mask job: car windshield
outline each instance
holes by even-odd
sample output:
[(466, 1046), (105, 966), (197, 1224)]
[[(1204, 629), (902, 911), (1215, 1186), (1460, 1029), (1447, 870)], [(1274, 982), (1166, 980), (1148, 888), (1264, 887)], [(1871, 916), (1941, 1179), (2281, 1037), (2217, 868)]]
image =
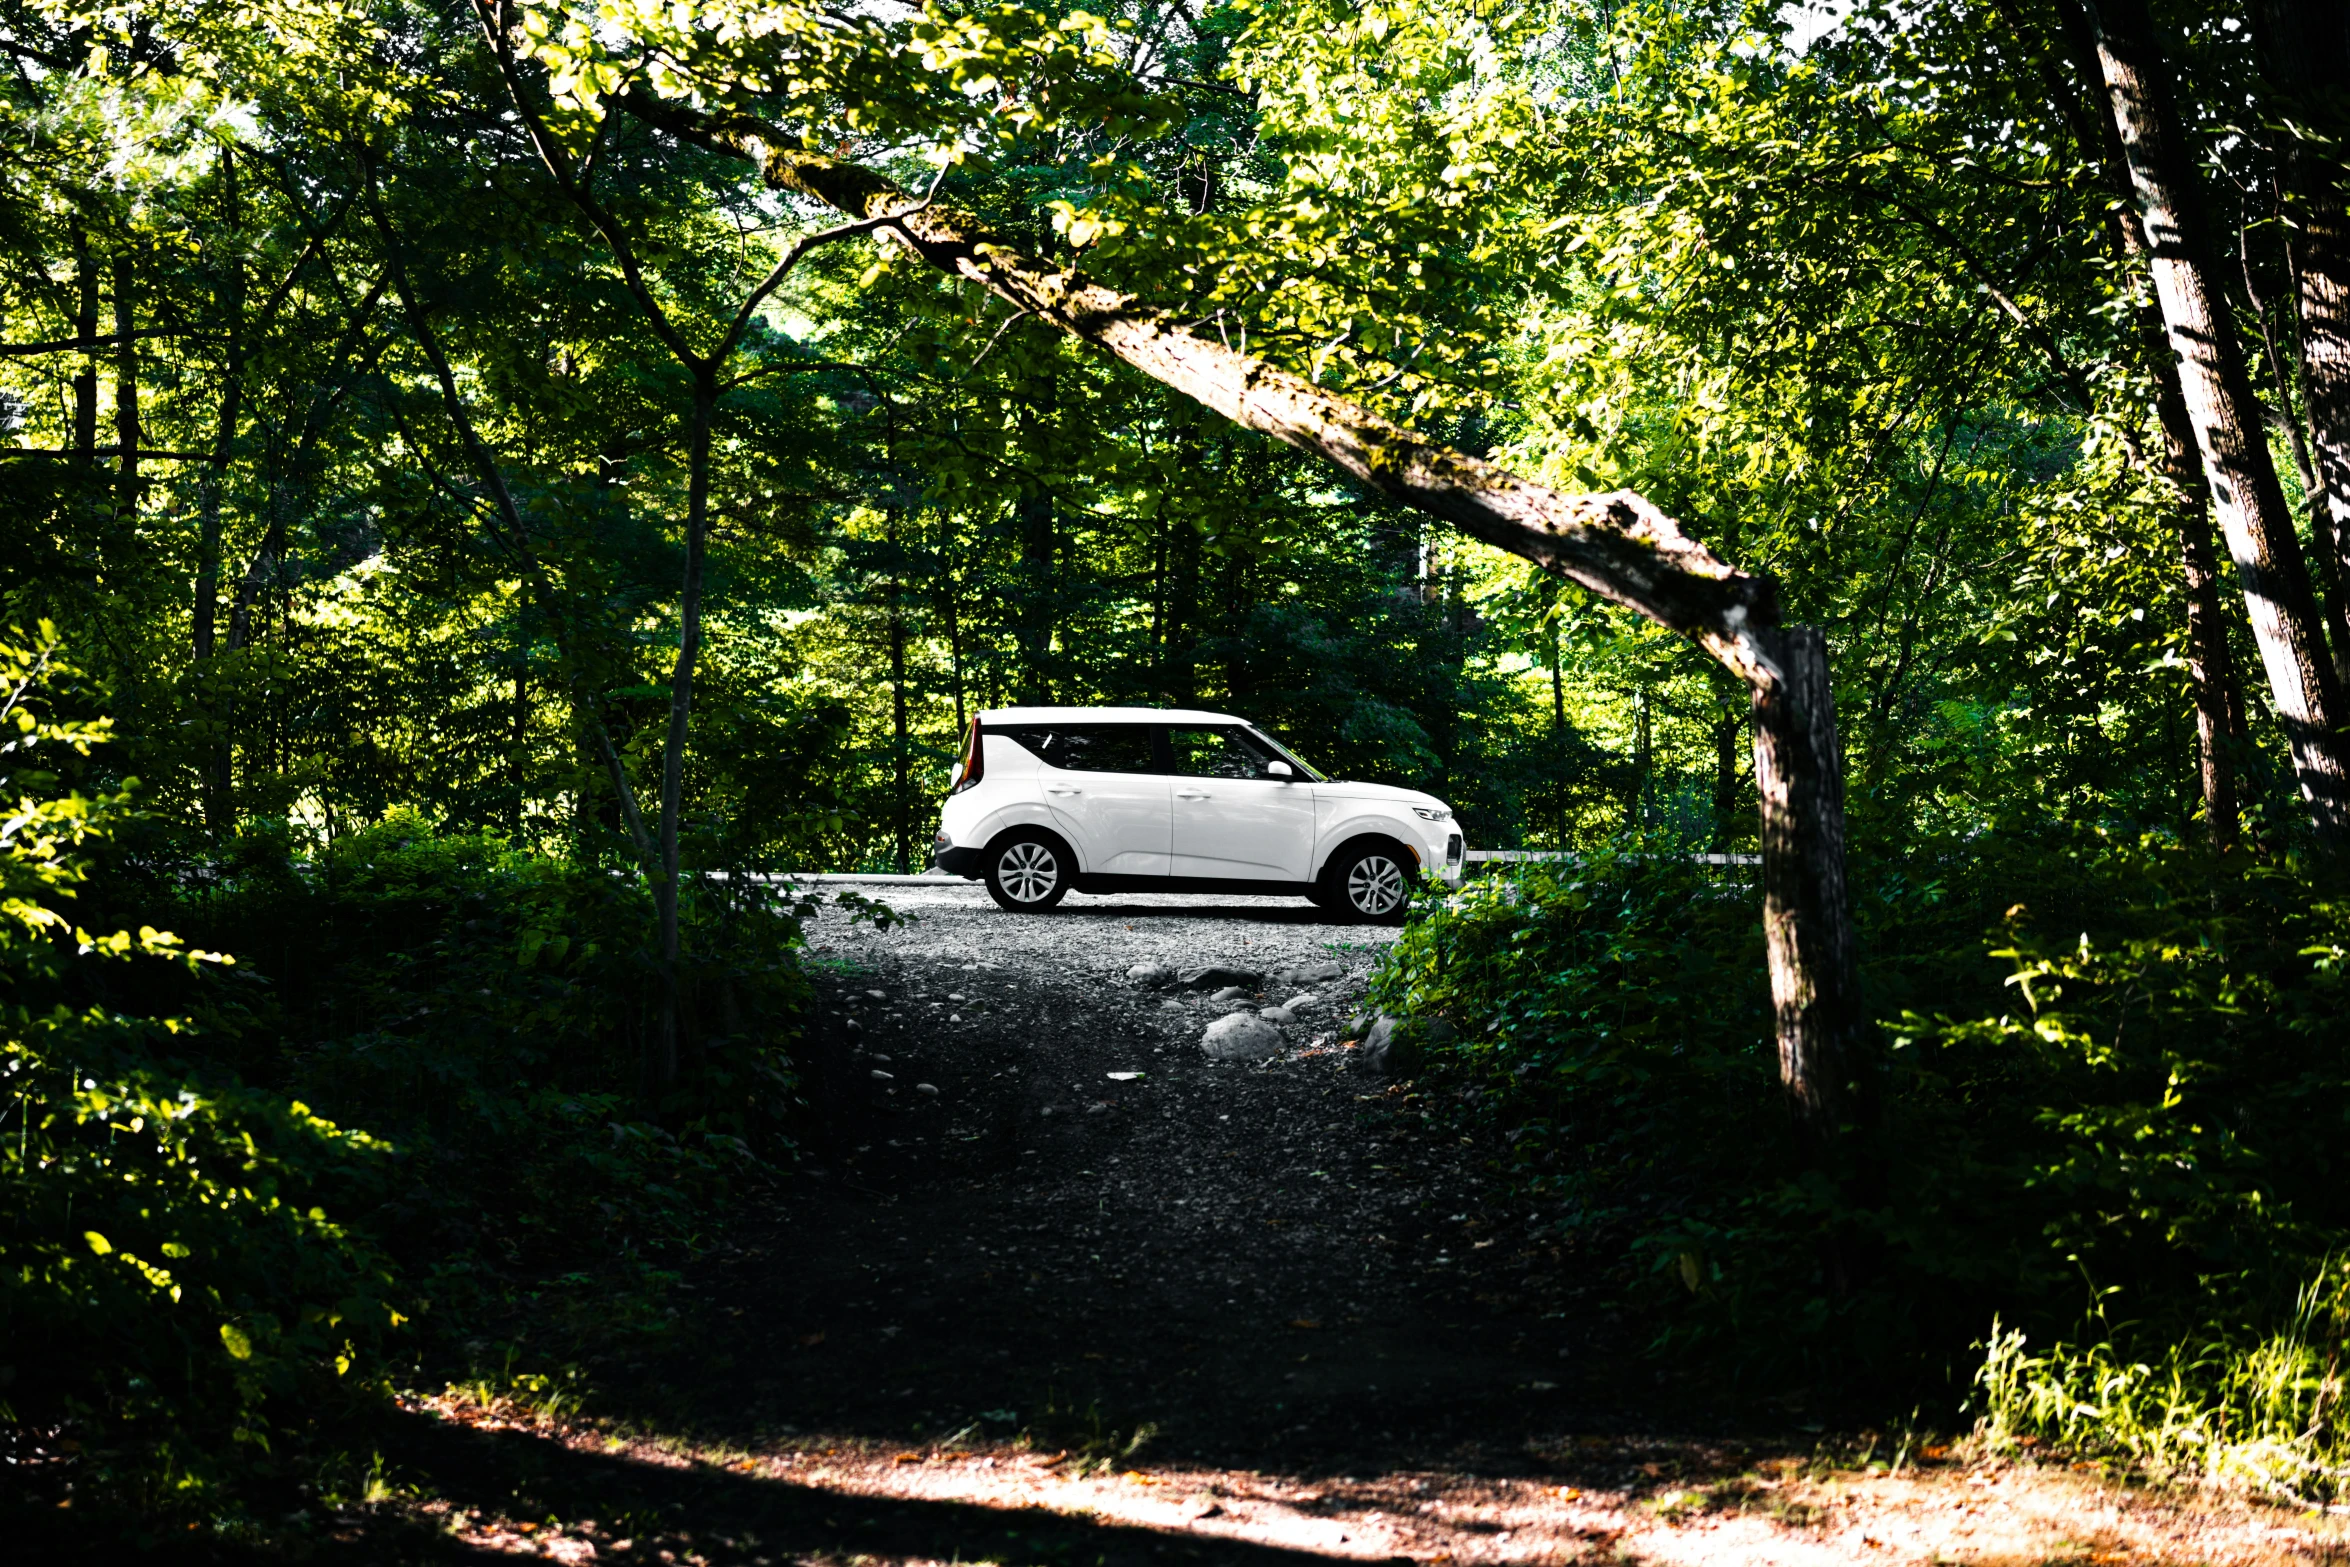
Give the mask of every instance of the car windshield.
[(1306, 778), (1318, 782), (1330, 781), (1327, 776), (1290, 750), (1262, 732), (1252, 727), (1248, 731), (1251, 738), (1268, 749), (1273, 755), (1288, 762)]

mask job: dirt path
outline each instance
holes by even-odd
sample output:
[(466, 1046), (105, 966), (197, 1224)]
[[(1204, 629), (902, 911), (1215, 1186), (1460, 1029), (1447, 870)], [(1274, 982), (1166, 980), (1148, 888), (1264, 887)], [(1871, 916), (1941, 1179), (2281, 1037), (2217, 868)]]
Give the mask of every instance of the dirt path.
[[(811, 1162), (686, 1283), (687, 1319), (660, 1357), (602, 1369), (597, 1419), (573, 1423), (436, 1399), (415, 1406), (393, 1454), (437, 1499), (408, 1509), (408, 1552), (687, 1562), (1302, 1563), (1327, 1560), (1769, 1562), (2318, 1561), (2341, 1549), (2339, 1521), (2124, 1494), (2091, 1477), (1869, 1443), (1820, 1455), (1813, 1435), (1710, 1430), (1627, 1352), (1638, 1328), (1609, 1317), (1603, 1291), (1528, 1243), (1526, 1223), (1483, 1187), (1478, 1151), (1440, 1138), (1411, 1094), (1362, 1068), (1345, 1026), (1385, 931), (1327, 925), (1305, 903), (1076, 898), (1053, 918), (1006, 917), (974, 891), (917, 889), (890, 899), (918, 922), (886, 933), (819, 921), (814, 938), (824, 1024), (808, 1056)], [(1198, 1047), (1204, 1025), (1236, 1004), (1138, 985), (1126, 971), (1143, 962), (1280, 971), (1335, 964), (1335, 976), (1249, 997), (1274, 1002), (1311, 989), (1281, 1055), (1258, 1064), (1209, 1061)]]
[[(746, 1252), (705, 1282), (720, 1307), (769, 1324), (762, 1345), (724, 1356), (716, 1374), (757, 1394), (730, 1436), (854, 1433), (887, 1442), (1015, 1437), (1071, 1450), (1211, 1462), (1428, 1463), (1512, 1452), (1546, 1429), (1584, 1381), (1597, 1344), (1578, 1314), (1514, 1288), (1514, 1224), (1485, 1197), (1469, 1149), (1433, 1146), (1406, 1098), (1342, 1047), (1387, 930), (1326, 924), (1303, 902), (1264, 899), (1256, 908), (1171, 900), (1087, 899), (1045, 919), (1004, 916), (979, 894), (922, 890), (904, 930), (820, 930), (828, 1033), (812, 1054), (810, 1092), (819, 1107), (817, 1158)], [(1282, 1055), (1261, 1063), (1208, 1060), (1198, 1041), (1213, 1018), (1305, 994)], [(1129, 968), (1248, 969), (1267, 976), (1244, 1001), (1135, 983)], [(713, 1407), (706, 1390), (674, 1385), (681, 1415)], [(1276, 986), (1273, 975), (1303, 970), (1319, 979)]]

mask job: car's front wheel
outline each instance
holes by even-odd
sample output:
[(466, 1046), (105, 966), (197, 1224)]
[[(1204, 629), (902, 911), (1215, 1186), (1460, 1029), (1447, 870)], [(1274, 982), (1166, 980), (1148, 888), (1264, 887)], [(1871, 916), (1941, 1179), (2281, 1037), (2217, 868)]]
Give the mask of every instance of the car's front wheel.
[(1372, 843), (1349, 851), (1330, 867), (1324, 886), (1331, 905), (1344, 916), (1369, 923), (1400, 924), (1404, 919), (1412, 888), (1418, 878), (1417, 865), (1408, 852), (1384, 843)]
[(988, 848), (985, 866), (985, 882), (992, 897), (1005, 910), (1024, 913), (1043, 912), (1056, 906), (1069, 890), (1075, 869), (1067, 847), (1050, 834), (1032, 828), (1007, 832)]

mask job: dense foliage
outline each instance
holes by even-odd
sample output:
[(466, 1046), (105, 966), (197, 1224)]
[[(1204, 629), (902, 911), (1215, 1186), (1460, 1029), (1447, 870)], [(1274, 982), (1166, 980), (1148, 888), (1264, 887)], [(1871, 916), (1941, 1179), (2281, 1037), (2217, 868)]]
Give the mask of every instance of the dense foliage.
[[(2350, 1224), (2342, 1173), (2350, 1106), (2350, 1032), (2343, 1029), (2350, 909), (2269, 866), (2217, 865), (2206, 855), (2095, 839), (2021, 845), (1997, 841), (1869, 864), (1871, 989), (1882, 1024), (1881, 1129), (1848, 1156), (1871, 1169), (1860, 1184), (1790, 1174), (1751, 890), (1674, 861), (1607, 858), (1480, 883), (1433, 909), (1407, 933), (1382, 979), (1386, 1004), (1414, 1021), (1422, 1095), (1505, 1150), (1512, 1182), (1560, 1242), (1644, 1304), (1659, 1350), (1721, 1368), (1755, 1395), (1870, 1399), (1940, 1377), (1955, 1402), (1973, 1374), (1964, 1349), (2004, 1322), (2004, 1377), (2022, 1352), (2098, 1323), (2108, 1359), (2164, 1354), (2219, 1324), (2258, 1336), (2299, 1319), (2317, 1379), (2288, 1434), (2330, 1454), (2315, 1476), (2331, 1487), (2348, 1452), (2324, 1405), (2328, 1358), (2342, 1349), (2337, 1257)], [(2013, 1432), (2088, 1436), (2066, 1389), (2028, 1418), (2002, 1405)], [(2183, 1378), (2186, 1405), (2233, 1368), (2223, 1355)], [(1976, 934), (1989, 924), (2005, 931), (1989, 965)]]
[[(693, 905), (699, 962), (688, 979), (698, 1056), (686, 1086), (648, 1106), (635, 1074), (655, 1005), (649, 900), (629, 884), (396, 816), (305, 856), (264, 834), (158, 888), (127, 850), (156, 826), (129, 814), (124, 797), (73, 794), (44, 761), (84, 765), (103, 750), (108, 725), (57, 721), (73, 677), (44, 649), (7, 649), (16, 785), (47, 791), (19, 799), (7, 831), (5, 1074), (13, 1132), (0, 1152), (9, 1200), (0, 1234), (5, 1411), (23, 1433), (70, 1432), (91, 1455), (86, 1491), (168, 1509), (211, 1503), (220, 1480), (417, 1368), (457, 1376), (501, 1352), (548, 1364), (664, 1329), (660, 1286), (742, 1179), (788, 1154), (796, 1104), (788, 1048), (804, 984), (792, 956), (801, 906), (711, 894)], [(152, 928), (96, 936), (76, 923), (126, 898), (240, 954), (208, 953)]]
[[(2075, 0), (1154, 2), (1089, 10), (775, 0), (362, 0), (346, 5), (0, 0), (0, 623), (52, 623), (79, 676), (8, 654), (6, 1015), (16, 1122), (1, 1200), (12, 1420), (50, 1434), (81, 1421), (136, 1485), (172, 1485), (306, 1400), (528, 1318), (542, 1335), (658, 1326), (648, 1285), (750, 1171), (788, 1153), (798, 916), (743, 873), (921, 866), (940, 777), (972, 712), (1023, 701), (1177, 703), (1245, 712), (1327, 769), (1441, 792), (1477, 848), (1534, 845), (1586, 856), (1429, 910), (1384, 983), (1424, 1033), (1429, 1086), (1503, 1141), (1524, 1188), (1688, 1349), (1750, 1388), (1964, 1389), (1993, 1342), (1995, 1421), (2088, 1442), (2098, 1365), (2236, 1366), (2260, 1344), (2335, 1342), (2344, 1097), (2341, 878), (2294, 786), (2277, 663), (2262, 661), (2240, 581), (2199, 577), (2209, 486), (2181, 482), (2157, 411), (2173, 379)], [(1829, 636), (1882, 1121), (1830, 1172), (1788, 1175), (1753, 892), (1673, 857), (1756, 847), (1749, 693), (1685, 642), (1344, 482), (762, 177), (713, 126), (851, 162), (1401, 421), (1566, 490), (1637, 489)], [(2161, 0), (2148, 10), (2223, 259), (2221, 334), (2240, 341), (2335, 664), (2348, 668), (2339, 354), (2308, 308), (2347, 116), (2271, 30), (2306, 6)], [(2232, 1406), (2182, 1371), (2178, 1408)]]

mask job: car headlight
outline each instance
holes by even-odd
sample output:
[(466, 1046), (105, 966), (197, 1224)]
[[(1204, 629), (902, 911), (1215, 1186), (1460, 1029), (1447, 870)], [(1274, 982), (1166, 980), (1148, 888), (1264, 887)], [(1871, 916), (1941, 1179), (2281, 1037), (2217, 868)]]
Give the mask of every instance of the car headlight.
[(1422, 820), (1434, 822), (1449, 820), (1453, 813), (1447, 808), (1434, 808), (1412, 807), (1414, 814)]

